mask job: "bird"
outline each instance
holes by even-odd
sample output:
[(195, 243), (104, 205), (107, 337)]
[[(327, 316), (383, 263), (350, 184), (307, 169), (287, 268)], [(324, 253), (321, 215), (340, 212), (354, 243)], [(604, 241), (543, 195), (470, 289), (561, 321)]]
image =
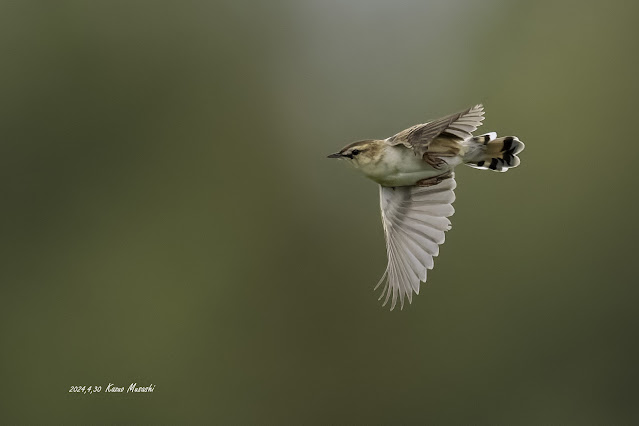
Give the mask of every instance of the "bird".
[(439, 246), (444, 243), (446, 231), (452, 229), (449, 217), (453, 215), (456, 183), (454, 170), (457, 165), (464, 164), (477, 169), (504, 172), (521, 164), (518, 155), (526, 146), (515, 136), (498, 137), (494, 131), (477, 136), (473, 135), (484, 119), (484, 108), (481, 103), (470, 108), (421, 124), (417, 124), (383, 140), (374, 139), (362, 140), (350, 144), (328, 157), (345, 160), (370, 179), (379, 184), (381, 216), (385, 239), (388, 262), (385, 270), (375, 289), (384, 284), (379, 300), (384, 298), (383, 307), (391, 300), (390, 310), (394, 309), (398, 300), (403, 310), (405, 298), (411, 304), (413, 293), (419, 294), (420, 284), (427, 281), (427, 271), (434, 267), (433, 258), (439, 255)]

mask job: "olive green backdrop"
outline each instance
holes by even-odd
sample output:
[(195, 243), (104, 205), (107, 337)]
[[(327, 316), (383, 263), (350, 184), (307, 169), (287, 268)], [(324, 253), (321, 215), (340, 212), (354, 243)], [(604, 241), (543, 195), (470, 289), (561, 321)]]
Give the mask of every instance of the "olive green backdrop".
[[(0, 417), (5, 424), (183, 424), (206, 423), (245, 424), (629, 424), (639, 420), (637, 240), (639, 236), (637, 108), (639, 66), (638, 3), (465, 1), (231, 1), (82, 1), (0, 2), (0, 319)], [(453, 225), (427, 284), (407, 309), (391, 312), (381, 307), (373, 288), (386, 264), (376, 185), (326, 155), (354, 140), (388, 136), (406, 127), (479, 103), (484, 102), (488, 116), (481, 130), (518, 135), (526, 144), (521, 166), (502, 175), (460, 167)], [(155, 384), (153, 394), (69, 394), (72, 385), (126, 386)]]

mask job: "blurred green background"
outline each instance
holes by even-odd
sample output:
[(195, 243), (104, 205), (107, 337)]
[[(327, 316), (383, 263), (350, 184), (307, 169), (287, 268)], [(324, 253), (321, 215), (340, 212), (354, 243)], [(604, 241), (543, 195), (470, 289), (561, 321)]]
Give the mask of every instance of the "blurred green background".
[[(397, 424), (628, 424), (639, 421), (636, 257), (638, 236), (636, 104), (639, 94), (638, 3), (526, 1), (236, 1), (118, 1), (0, 2), (0, 77), (1, 375), (0, 416), (5, 424), (193, 423), (270, 424), (358, 423)], [(479, 103), (484, 102), (488, 116), (481, 130), (518, 135), (526, 144), (521, 167), (502, 175), (460, 167), (453, 225), (429, 280), (411, 306), (393, 313), (381, 307), (373, 288), (386, 264), (376, 185), (326, 155), (354, 140), (388, 136), (406, 127)], [(153, 395), (68, 394), (71, 385), (130, 385), (157, 385)]]

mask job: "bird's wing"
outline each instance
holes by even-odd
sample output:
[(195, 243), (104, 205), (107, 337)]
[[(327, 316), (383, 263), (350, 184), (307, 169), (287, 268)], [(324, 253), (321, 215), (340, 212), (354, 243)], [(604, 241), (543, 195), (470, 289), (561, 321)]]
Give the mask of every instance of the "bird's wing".
[(429, 144), (436, 138), (441, 135), (441, 136), (463, 141), (471, 137), (473, 132), (482, 124), (484, 111), (483, 106), (480, 104), (468, 109), (440, 118), (424, 124), (419, 124), (404, 130), (391, 137), (386, 140), (390, 145), (397, 145), (402, 144), (409, 148), (412, 148), (417, 155), (422, 156), (427, 152)]
[(439, 254), (439, 245), (445, 241), (444, 233), (451, 228), (448, 217), (454, 214), (453, 202), (455, 198), (454, 190), (457, 184), (453, 176), (431, 187), (407, 186), (393, 188), (380, 186), (380, 204), (388, 258), (388, 264), (385, 272), (375, 289), (383, 282), (386, 282), (379, 300), (385, 296), (384, 307), (391, 298), (391, 311), (395, 307), (398, 295), (402, 309), (405, 297), (412, 303), (412, 292), (419, 293), (420, 282), (426, 282), (427, 269), (433, 269), (433, 258)]

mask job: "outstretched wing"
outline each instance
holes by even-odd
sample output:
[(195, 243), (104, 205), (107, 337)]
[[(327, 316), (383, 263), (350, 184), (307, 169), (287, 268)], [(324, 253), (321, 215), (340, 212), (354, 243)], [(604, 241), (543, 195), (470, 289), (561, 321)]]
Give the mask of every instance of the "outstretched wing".
[(388, 259), (388, 264), (385, 272), (375, 289), (383, 282), (386, 282), (379, 300), (385, 296), (384, 307), (391, 298), (391, 311), (395, 307), (398, 295), (402, 309), (405, 296), (412, 304), (412, 292), (419, 293), (420, 282), (426, 282), (427, 270), (433, 268), (433, 258), (439, 254), (439, 245), (445, 241), (445, 231), (450, 230), (450, 221), (448, 217), (454, 214), (453, 202), (455, 198), (454, 190), (456, 186), (454, 176), (430, 187), (406, 186), (393, 188), (380, 186), (380, 202)]
[(483, 106), (480, 104), (469, 109), (440, 118), (424, 124), (419, 124), (404, 130), (386, 140), (391, 145), (402, 144), (411, 149), (420, 157), (428, 151), (428, 146), (436, 137), (446, 137), (461, 141), (465, 140), (471, 137), (473, 132), (482, 124), (484, 111)]

